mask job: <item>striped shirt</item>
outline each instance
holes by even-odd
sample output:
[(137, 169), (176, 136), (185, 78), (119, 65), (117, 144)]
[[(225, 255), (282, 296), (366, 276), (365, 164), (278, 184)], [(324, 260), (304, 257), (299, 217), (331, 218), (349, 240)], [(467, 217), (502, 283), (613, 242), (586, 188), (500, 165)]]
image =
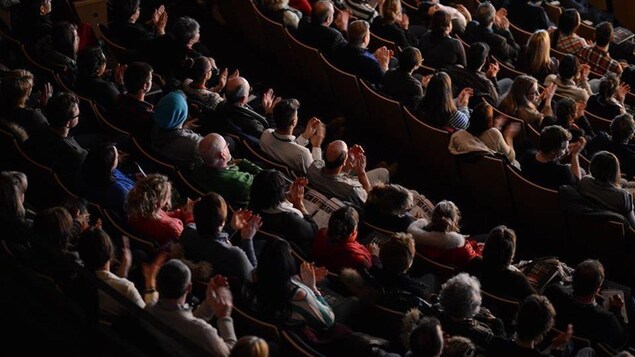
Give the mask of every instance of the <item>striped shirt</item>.
[(583, 38), (573, 32), (571, 35), (561, 35), (558, 39), (557, 45), (556, 46), (556, 50), (560, 51), (566, 54), (577, 54), (580, 50), (586, 46), (586, 42)]

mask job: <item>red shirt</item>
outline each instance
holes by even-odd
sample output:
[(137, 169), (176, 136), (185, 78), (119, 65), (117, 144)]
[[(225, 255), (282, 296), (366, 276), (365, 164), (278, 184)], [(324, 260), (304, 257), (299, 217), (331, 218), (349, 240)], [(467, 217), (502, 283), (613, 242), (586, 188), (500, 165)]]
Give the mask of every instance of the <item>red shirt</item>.
[(165, 212), (164, 210), (160, 210), (157, 218), (147, 218), (133, 217), (129, 218), (129, 226), (144, 239), (157, 241), (161, 247), (170, 242), (177, 241), (180, 237), (183, 230), (183, 219), (186, 224), (192, 221), (191, 217), (182, 217), (184, 216), (181, 210), (176, 210), (172, 212)]
[(334, 272), (339, 271), (343, 268), (353, 268), (357, 269), (361, 268), (366, 269), (371, 267), (372, 263), (372, 258), (370, 253), (367, 248), (354, 239), (346, 242), (334, 242), (328, 239), (326, 227), (317, 232), (313, 247), (313, 256), (318, 266), (324, 266), (330, 271)]

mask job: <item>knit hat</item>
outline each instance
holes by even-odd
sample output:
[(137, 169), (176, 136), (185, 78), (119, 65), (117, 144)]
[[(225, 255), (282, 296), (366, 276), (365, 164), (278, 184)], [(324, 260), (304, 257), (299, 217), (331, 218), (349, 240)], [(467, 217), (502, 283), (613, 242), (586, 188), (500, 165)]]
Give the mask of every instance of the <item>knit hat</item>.
[(177, 127), (183, 123), (188, 117), (188, 108), (185, 94), (179, 90), (175, 90), (161, 98), (154, 110), (153, 119), (156, 126), (161, 129), (172, 129)]

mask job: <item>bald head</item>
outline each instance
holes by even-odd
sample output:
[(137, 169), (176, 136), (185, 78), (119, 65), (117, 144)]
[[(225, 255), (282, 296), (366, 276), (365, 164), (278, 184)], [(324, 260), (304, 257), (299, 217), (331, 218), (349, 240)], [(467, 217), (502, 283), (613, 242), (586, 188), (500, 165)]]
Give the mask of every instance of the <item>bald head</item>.
[(348, 151), (348, 147), (345, 141), (337, 140), (330, 143), (327, 147), (325, 154), (325, 168), (330, 169), (335, 169), (341, 167), (345, 162), (347, 157)]
[(231, 157), (227, 143), (221, 135), (214, 133), (212, 133), (205, 136), (199, 143), (199, 154), (208, 167), (217, 168), (224, 168)]
[(248, 98), (250, 90), (250, 86), (248, 82), (245, 78), (241, 77), (237, 77), (228, 80), (225, 87), (225, 91), (226, 99), (229, 104), (243, 104), (247, 103)]
[(333, 5), (330, 0), (318, 0), (313, 6), (311, 16), (311, 22), (314, 24), (318, 24), (327, 26), (331, 26), (330, 25), (333, 19), (334, 11)]

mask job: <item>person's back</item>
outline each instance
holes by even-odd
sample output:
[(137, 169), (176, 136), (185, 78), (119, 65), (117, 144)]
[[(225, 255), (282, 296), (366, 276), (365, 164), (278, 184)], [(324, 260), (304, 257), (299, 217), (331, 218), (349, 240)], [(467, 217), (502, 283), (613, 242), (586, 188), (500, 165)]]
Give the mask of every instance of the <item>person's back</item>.
[(525, 30), (532, 33), (539, 29), (546, 30), (553, 25), (550, 21), (546, 13), (545, 9), (541, 6), (539, 1), (512, 1), (510, 6), (508, 8), (508, 16), (511, 22)]

